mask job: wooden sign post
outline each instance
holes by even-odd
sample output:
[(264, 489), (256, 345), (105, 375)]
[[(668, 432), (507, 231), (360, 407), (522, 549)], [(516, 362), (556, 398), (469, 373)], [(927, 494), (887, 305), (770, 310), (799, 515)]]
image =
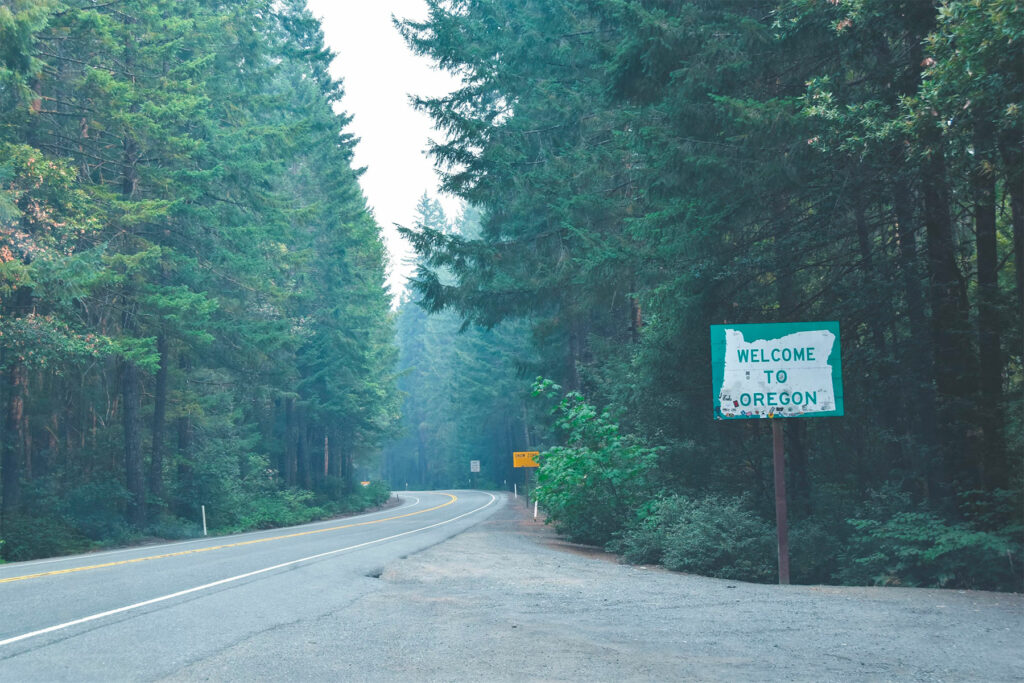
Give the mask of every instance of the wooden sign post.
[(843, 394), (838, 322), (809, 322), (730, 325), (714, 325), (710, 326), (714, 417), (718, 420), (772, 418), (774, 485), (777, 529), (779, 584), (788, 584), (790, 580), (783, 424), (780, 418), (843, 416)]

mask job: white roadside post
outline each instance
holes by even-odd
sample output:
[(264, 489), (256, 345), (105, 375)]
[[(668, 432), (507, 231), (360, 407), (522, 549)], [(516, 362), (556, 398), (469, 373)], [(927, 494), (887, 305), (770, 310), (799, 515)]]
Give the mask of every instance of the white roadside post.
[(203, 535), (207, 537), (207, 525), (205, 509), (205, 505), (201, 505), (202, 520), (203, 528)]

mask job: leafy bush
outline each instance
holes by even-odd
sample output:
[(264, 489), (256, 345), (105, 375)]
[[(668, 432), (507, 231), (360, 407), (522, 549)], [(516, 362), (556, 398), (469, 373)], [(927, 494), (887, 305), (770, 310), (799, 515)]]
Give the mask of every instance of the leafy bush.
[(648, 502), (639, 509), (635, 520), (618, 534), (606, 547), (608, 551), (621, 555), (628, 562), (636, 564), (659, 564), (663, 556), (670, 524), (668, 520), (672, 518), (672, 506), (680, 497), (676, 496), (668, 499), (660, 499)]
[(50, 514), (18, 514), (9, 516), (4, 520), (5, 532), (5, 542), (2, 547), (5, 559), (11, 561), (21, 561), (64, 554), (70, 554), (87, 550), (92, 547), (91, 541), (79, 532), (62, 517)]
[(162, 539), (175, 540), (200, 537), (202, 533), (202, 525), (193, 521), (165, 514), (145, 528), (145, 534), (151, 536)]
[(339, 500), (329, 500), (324, 496), (319, 497), (312, 491), (296, 488), (261, 490), (259, 494), (240, 499), (234, 518), (234, 523), (226, 528), (221, 525), (220, 530), (241, 531), (251, 529), (263, 529), (295, 525), (330, 517), (338, 513), (357, 512), (380, 505), (387, 501), (392, 492), (384, 482), (372, 482), (368, 487), (358, 486)]
[(237, 513), (236, 530), (265, 529), (300, 524), (328, 516), (328, 511), (313, 504), (314, 495), (311, 491), (295, 488), (288, 488), (267, 493), (261, 496), (247, 499)]
[(609, 545), (610, 550), (621, 553), (630, 562), (659, 562), (669, 569), (722, 578), (752, 581), (772, 581), (776, 575), (776, 559), (775, 536), (772, 526), (748, 509), (746, 499), (714, 496), (697, 499), (677, 495), (655, 501), (645, 506), (634, 524)]
[(382, 481), (372, 481), (367, 487), (358, 486), (348, 500), (348, 504), (353, 511), (361, 511), (365, 509), (382, 505), (390, 499), (391, 495), (391, 490), (387, 483)]
[(670, 569), (723, 578), (753, 581), (769, 581), (775, 579), (776, 553), (772, 527), (745, 507), (743, 499), (713, 496), (694, 501), (680, 501), (678, 508), (678, 521), (670, 527), (662, 563)]
[[(625, 525), (648, 496), (651, 488), (650, 477), (656, 461), (657, 449), (642, 446), (630, 437), (621, 435), (617, 424), (611, 421), (607, 413), (600, 413), (578, 393), (572, 392), (565, 396), (555, 409), (558, 416), (556, 426), (567, 434), (567, 445), (549, 449), (540, 456), (536, 497), (557, 530), (576, 542), (603, 545)], [(537, 379), (533, 394), (554, 394), (561, 388), (549, 381)]]
[(61, 505), (63, 516), (70, 521), (78, 531), (92, 540), (113, 543), (126, 542), (133, 534), (124, 518), (123, 509), (130, 499), (130, 494), (122, 483), (110, 480), (97, 480), (84, 483), (68, 491)]
[(836, 578), (845, 583), (883, 585), (898, 585), (1007, 590), (1021, 590), (1024, 586), (1021, 573), (1023, 556), (1020, 541), (1002, 533), (979, 531), (964, 523), (950, 523), (930, 512), (897, 512), (887, 520), (869, 519), (851, 519), (847, 521), (856, 529), (850, 541), (847, 562)]
[(823, 520), (812, 518), (794, 522), (789, 529), (789, 546), (791, 582), (798, 584), (809, 584), (828, 583), (837, 570), (844, 543)]

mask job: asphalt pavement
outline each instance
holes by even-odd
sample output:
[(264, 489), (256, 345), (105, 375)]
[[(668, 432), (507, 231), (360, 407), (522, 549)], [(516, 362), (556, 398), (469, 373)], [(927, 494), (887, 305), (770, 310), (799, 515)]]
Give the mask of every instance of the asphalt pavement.
[[(388, 564), (436, 544), (486, 518), (505, 503), (505, 497), (482, 492), (454, 491), (450, 492), (402, 492), (399, 505), (374, 513), (282, 529), (36, 561), (0, 565), (0, 681), (113, 680), (150, 680), (168, 676), (253, 635), (336, 612), (379, 587), (378, 576)], [(238, 672), (236, 680), (250, 677)]]
[(973, 591), (749, 584), (619, 564), (613, 556), (566, 543), (532, 515), (532, 509), (504, 494), (457, 491), (403, 494), (401, 506), (372, 514), (280, 530), (62, 559), (0, 566), (0, 681), (28, 681), (644, 681), (1024, 681), (1024, 596)]
[(338, 611), (255, 635), (176, 672), (170, 681), (233, 680), (241, 674), (269, 680), (358, 681), (614, 681), (797, 681), (846, 683), (850, 681), (1024, 681), (1024, 595), (955, 590), (750, 584), (671, 572), (658, 568), (618, 564), (615, 557), (566, 543), (533, 517), (520, 497), (456, 537), (385, 567), (375, 590)]

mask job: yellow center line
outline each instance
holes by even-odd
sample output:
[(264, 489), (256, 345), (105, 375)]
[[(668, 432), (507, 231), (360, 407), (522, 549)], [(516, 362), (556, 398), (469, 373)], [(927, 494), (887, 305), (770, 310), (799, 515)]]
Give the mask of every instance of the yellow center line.
[(436, 510), (452, 504), (458, 500), (456, 496), (449, 494), (441, 494), (449, 497), (450, 500), (434, 507), (381, 519), (343, 525), (327, 528), (311, 530), (270, 537), (168, 553), (67, 569), (49, 571), (0, 579), (0, 584), (42, 577), (87, 571), (154, 560), (194, 554), (216, 550), (250, 545), (322, 533), (356, 527), (376, 524), (422, 514)]

